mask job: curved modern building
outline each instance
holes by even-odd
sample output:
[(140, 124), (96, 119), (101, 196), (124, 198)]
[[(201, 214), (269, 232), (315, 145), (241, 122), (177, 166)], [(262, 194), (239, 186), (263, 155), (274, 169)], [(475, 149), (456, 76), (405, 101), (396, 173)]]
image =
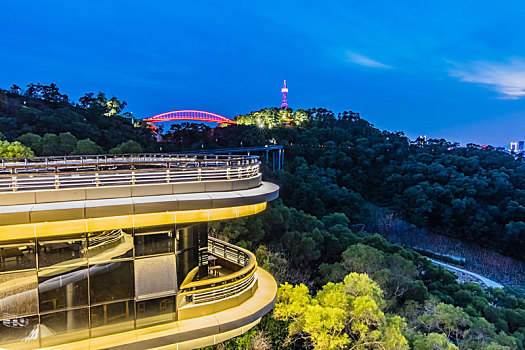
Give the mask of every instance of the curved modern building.
[(241, 334), (252, 327), (273, 307), (277, 286), (272, 276), (258, 266), (255, 257), (251, 252), (208, 236), (208, 222), (232, 219), (259, 213), (278, 195), (278, 186), (261, 181), (260, 162), (255, 156), (155, 155), (37, 158), (20, 161), (2, 160), (0, 164), (0, 348), (15, 349), (53, 348), (58, 349), (191, 349), (218, 343)]

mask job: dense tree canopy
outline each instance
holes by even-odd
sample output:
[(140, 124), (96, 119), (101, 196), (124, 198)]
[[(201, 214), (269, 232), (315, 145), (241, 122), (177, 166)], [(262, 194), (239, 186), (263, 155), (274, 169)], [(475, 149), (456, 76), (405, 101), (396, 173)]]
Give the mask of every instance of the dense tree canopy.
[[(113, 96), (109, 99), (100, 91), (96, 97), (91, 92), (80, 98), (79, 104), (70, 103), (68, 97), (59, 92), (59, 88), (55, 85), (30, 84), (22, 96), (21, 89), (15, 86), (8, 90), (0, 90), (0, 130), (9, 141), (18, 140), (32, 149), (37, 156), (48, 155), (63, 155), (72, 154), (76, 148), (73, 137), (79, 140), (89, 139), (106, 152), (130, 140), (135, 141), (143, 150), (156, 151), (157, 147), (150, 131), (146, 126), (135, 127), (129, 118), (120, 115), (127, 103)], [(36, 139), (34, 135), (41, 136), (42, 140)]]
[(525, 246), (525, 167), (523, 157), (470, 145), (464, 147), (441, 140), (410, 140), (401, 133), (378, 130), (354, 112), (334, 113), (324, 109), (298, 110), (267, 109), (236, 117), (239, 125), (220, 128), (188, 123), (176, 124), (163, 136), (165, 142), (155, 145), (149, 128), (133, 126), (121, 113), (127, 103), (101, 93), (88, 93), (75, 105), (53, 85), (30, 84), (23, 95), (20, 86), (0, 91), (0, 157), (20, 156), (113, 153), (134, 153), (161, 149), (165, 151), (258, 145), (274, 143), (285, 145), (285, 168), (274, 173), (263, 165), (265, 176), (280, 185), (280, 199), (270, 203), (267, 210), (257, 216), (210, 223), (210, 234), (255, 251), (260, 266), (271, 272), (281, 285), (275, 313), (264, 318), (260, 325), (242, 336), (226, 342), (228, 349), (273, 348), (434, 349), (524, 350), (525, 330), (525, 296), (519, 288), (485, 289), (474, 283), (458, 283), (456, 276), (431, 262), (415, 251), (390, 242), (375, 234), (387, 215), (395, 215), (419, 229), (472, 241), (522, 259)]
[(31, 149), (27, 147), (16, 141), (11, 143), (7, 141), (0, 140), (0, 157), (4, 158), (23, 157), (28, 157), (35, 156)]

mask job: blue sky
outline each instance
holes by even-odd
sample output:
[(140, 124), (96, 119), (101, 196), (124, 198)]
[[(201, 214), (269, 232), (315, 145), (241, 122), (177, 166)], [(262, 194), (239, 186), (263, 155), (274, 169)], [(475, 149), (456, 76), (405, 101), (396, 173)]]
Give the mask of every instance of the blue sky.
[(354, 110), (378, 127), (394, 131), (405, 131), (410, 138), (422, 134), (467, 143), (502, 145), (525, 137), (525, 3), (521, 1), (398, 1), (293, 1), (198, 1), (190, 2), (168, 1), (19, 1), (4, 2), (0, 14), (0, 87), (6, 88), (13, 84), (25, 85), (30, 82), (57, 83), (65, 93), (76, 100), (86, 92), (99, 90), (126, 100), (130, 111), (139, 118), (177, 109), (202, 109), (230, 117), (265, 107), (280, 105), (282, 80), (287, 79), (289, 90), (289, 103), (292, 108), (324, 107), (335, 111)]

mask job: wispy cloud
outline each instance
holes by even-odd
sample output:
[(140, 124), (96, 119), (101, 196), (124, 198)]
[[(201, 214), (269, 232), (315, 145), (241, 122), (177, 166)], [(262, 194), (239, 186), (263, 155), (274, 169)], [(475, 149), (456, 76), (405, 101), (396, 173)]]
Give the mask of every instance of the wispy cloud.
[(474, 62), (467, 64), (455, 64), (456, 68), (449, 70), (449, 74), (463, 82), (476, 83), (488, 86), (499, 92), (502, 99), (516, 99), (525, 97), (525, 61), (522, 59), (513, 59), (506, 63), (495, 63), (482, 61)]
[(364, 66), (368, 67), (377, 68), (393, 68), (390, 66), (385, 64), (378, 61), (372, 59), (364, 55), (348, 51), (346, 51), (346, 60), (353, 63)]

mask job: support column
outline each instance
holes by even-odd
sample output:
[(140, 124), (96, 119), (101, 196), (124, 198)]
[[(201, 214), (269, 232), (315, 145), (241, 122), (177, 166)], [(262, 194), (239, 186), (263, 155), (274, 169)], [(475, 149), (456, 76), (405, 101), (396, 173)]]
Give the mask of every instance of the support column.
[[(71, 308), (73, 307), (74, 293), (74, 288), (73, 283), (70, 283), (66, 285), (66, 305), (68, 309)], [(72, 310), (68, 310), (66, 318), (67, 318), (67, 330), (69, 331), (74, 329), (75, 328), (75, 324), (74, 311)]]

